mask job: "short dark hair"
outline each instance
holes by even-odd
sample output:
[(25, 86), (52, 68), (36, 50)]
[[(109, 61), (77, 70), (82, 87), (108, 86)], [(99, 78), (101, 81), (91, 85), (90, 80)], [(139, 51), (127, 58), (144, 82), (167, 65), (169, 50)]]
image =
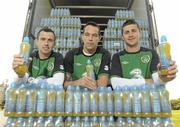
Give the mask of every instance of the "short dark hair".
[(54, 37), (54, 40), (56, 40), (56, 38), (55, 34), (53, 30), (47, 27), (43, 27), (42, 30), (41, 28), (37, 34), (37, 39), (38, 39), (40, 34), (43, 30), (45, 32), (49, 32), (53, 33)]
[(100, 27), (96, 22), (90, 21), (91, 22), (87, 22), (83, 28), (83, 34), (84, 32), (86, 27), (90, 25), (98, 28), (99, 32), (98, 33), (100, 36)]
[(133, 19), (129, 19), (127, 20), (123, 23), (121, 31), (121, 32), (123, 36), (123, 28), (128, 25), (134, 24), (137, 25), (138, 29), (140, 30), (139, 24)]

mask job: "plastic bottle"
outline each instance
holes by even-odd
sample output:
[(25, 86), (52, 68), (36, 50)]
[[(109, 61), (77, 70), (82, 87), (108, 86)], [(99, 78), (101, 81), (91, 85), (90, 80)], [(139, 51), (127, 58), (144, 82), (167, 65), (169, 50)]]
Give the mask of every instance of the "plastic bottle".
[(14, 116), (14, 114), (16, 110), (15, 108), (16, 108), (17, 93), (16, 92), (17, 88), (17, 84), (14, 82), (11, 84), (10, 84), (6, 90), (5, 95), (6, 93), (5, 98), (5, 116)]
[(80, 117), (76, 116), (74, 119), (74, 121), (72, 125), (72, 127), (80, 127), (81, 126), (81, 122)]
[(24, 75), (27, 71), (28, 73), (28, 62), (30, 51), (29, 37), (24, 37), (23, 40), (22, 44), (21, 42), (20, 50), (20, 54), (23, 58), (24, 64), (22, 65), (20, 65), (15, 68), (15, 72), (19, 75)]
[(74, 93), (74, 98), (73, 111), (73, 115), (76, 116), (81, 116), (81, 101), (82, 101), (81, 97), (81, 93), (80, 86), (76, 86)]
[(55, 123), (55, 127), (64, 127), (63, 117), (59, 116), (58, 118), (57, 116)]
[(32, 117), (28, 117), (30, 118), (27, 118), (25, 126), (28, 127), (34, 127), (34, 118)]
[(161, 40), (159, 45), (157, 49), (158, 49), (159, 56), (161, 65), (160, 71), (160, 75), (161, 75), (163, 76), (168, 74), (168, 67), (170, 66), (171, 60), (170, 49), (170, 45), (167, 41), (167, 39), (165, 35), (162, 35), (161, 38)]
[(125, 127), (134, 127), (134, 122), (132, 118), (130, 117), (128, 117), (126, 118)]
[(36, 108), (37, 94), (37, 89), (35, 88), (35, 84), (27, 84), (29, 85), (27, 89), (26, 96), (27, 96), (26, 105), (26, 114), (29, 116), (35, 116)]
[(16, 127), (24, 127), (25, 125), (24, 126), (25, 123), (24, 118), (20, 117), (18, 118), (17, 119), (17, 120), (15, 124)]
[(68, 86), (67, 89), (65, 97), (65, 112), (67, 116), (72, 116), (73, 114), (73, 98), (74, 90), (73, 92), (74, 88), (73, 86)]
[(99, 98), (98, 93), (95, 89), (95, 91), (91, 91), (90, 94), (90, 115), (93, 116), (97, 116), (98, 114), (98, 106)]
[(82, 115), (85, 116), (89, 116), (90, 114), (90, 93), (88, 89), (89, 88), (84, 88), (83, 92), (82, 93)]
[(161, 85), (159, 86), (160, 98), (161, 108), (162, 112), (161, 113), (162, 117), (171, 117), (171, 109), (169, 97), (169, 92), (166, 90), (165, 85)]
[(44, 117), (38, 117), (36, 120), (35, 125), (34, 123), (34, 127), (44, 127), (45, 123)]
[(106, 122), (106, 117), (103, 116), (99, 118), (99, 127), (108, 127), (107, 120)]
[(150, 93), (148, 85), (143, 85), (141, 88), (141, 93), (142, 107), (142, 116), (145, 117), (151, 117), (151, 104)]
[(55, 106), (56, 102), (56, 92), (53, 84), (47, 84), (49, 85), (49, 89), (47, 89), (47, 99), (46, 110), (48, 114), (49, 115), (53, 115), (54, 117), (55, 113), (55, 108), (56, 104)]
[(57, 86), (56, 84), (56, 114), (62, 116), (63, 116), (65, 109), (65, 89), (64, 91), (63, 86), (58, 84)]
[(148, 117), (147, 117), (143, 119), (143, 126), (146, 127), (152, 127), (153, 125), (152, 118)]
[(114, 91), (114, 108), (115, 116), (120, 116), (122, 114), (123, 110), (123, 105), (122, 94), (121, 87), (119, 86), (117, 86)]
[(26, 115), (25, 111), (26, 105), (26, 96), (27, 98), (26, 94), (27, 95), (26, 93), (27, 91), (24, 84), (20, 84), (22, 85), (17, 89), (17, 96), (16, 109), (16, 113), (17, 111), (16, 116), (21, 116), (22, 117)]
[(153, 127), (164, 127), (162, 119), (163, 118), (157, 117), (155, 119), (154, 117), (153, 123)]
[(12, 117), (8, 117), (6, 121), (5, 127), (13, 127), (14, 122), (14, 118)]
[(108, 127), (115, 127), (114, 117), (112, 116), (108, 117), (107, 116)]
[(36, 112), (37, 116), (44, 116), (45, 115), (45, 111), (46, 105), (47, 99), (46, 101), (47, 97), (46, 84), (47, 83), (43, 81), (38, 84), (40, 85), (37, 92), (37, 101)]
[(46, 121), (45, 123), (45, 127), (54, 127), (55, 125), (54, 126), (54, 121), (52, 116), (49, 116)]
[(106, 94), (107, 102), (106, 100), (107, 104), (106, 102), (107, 108), (107, 114), (108, 116), (112, 116), (114, 112), (114, 107), (113, 103), (114, 105), (113, 97), (113, 93), (111, 87), (109, 87), (105, 90), (107, 90)]
[(164, 126), (165, 127), (175, 127), (175, 126), (170, 118), (166, 118), (163, 120)]
[(152, 111), (152, 116), (155, 117), (160, 117), (161, 115), (160, 99), (160, 95), (158, 90), (158, 86), (153, 84), (152, 86), (151, 84), (151, 90), (150, 91), (151, 97)]
[(99, 122), (97, 117), (95, 116), (94, 115), (91, 119), (91, 127), (99, 127)]
[(65, 121), (65, 127), (72, 127), (72, 117), (70, 117), (68, 116)]
[(123, 114), (122, 115), (126, 117), (131, 117), (132, 115), (132, 103), (131, 96), (130, 87), (126, 86), (124, 86), (123, 91)]
[(88, 59), (86, 63), (86, 72), (87, 76), (88, 76), (95, 80), (95, 76), (94, 69), (93, 65), (90, 59)]
[(141, 117), (141, 97), (140, 90), (138, 86), (133, 86), (132, 89), (132, 104), (133, 116), (136, 117)]
[(134, 126), (137, 127), (143, 127), (142, 123), (142, 119), (140, 117), (136, 117), (135, 120)]
[(100, 87), (98, 88), (99, 98), (98, 104), (99, 106), (99, 115), (101, 116), (105, 116), (107, 112), (107, 108), (106, 105), (107, 107), (106, 100), (106, 88), (104, 87)]
[(82, 126), (80, 127), (90, 127), (90, 124), (89, 117), (85, 116), (82, 121)]
[(118, 117), (116, 121), (116, 125), (115, 123), (116, 127), (124, 127), (125, 123), (124, 119), (122, 117)]

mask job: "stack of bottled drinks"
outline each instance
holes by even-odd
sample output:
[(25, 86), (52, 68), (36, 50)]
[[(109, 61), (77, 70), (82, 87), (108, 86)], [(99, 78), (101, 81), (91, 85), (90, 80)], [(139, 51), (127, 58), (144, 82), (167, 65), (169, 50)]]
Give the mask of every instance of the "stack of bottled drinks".
[[(79, 86), (68, 86), (66, 93), (62, 85), (58, 84), (59, 85), (49, 84), (45, 80), (41, 80), (36, 84), (30, 84), (26, 83), (19, 84), (13, 83), (7, 88), (6, 93), (5, 116), (8, 116), (7, 122), (7, 126), (15, 124), (16, 125), (24, 123), (24, 126), (28, 126), (33, 123), (33, 126), (39, 126), (39, 124), (44, 126), (51, 125), (55, 126), (55, 124), (59, 125), (60, 124), (74, 126), (81, 124), (85, 126), (85, 124), (89, 124), (90, 127), (97, 125), (98, 126), (107, 126), (116, 125), (120, 126), (121, 124), (135, 126), (135, 125), (142, 126), (148, 123), (154, 126), (155, 124), (159, 125), (168, 124), (172, 124), (170, 117), (171, 117), (171, 108), (170, 108), (168, 91), (166, 90), (164, 85), (154, 85), (132, 86), (131, 87), (127, 86), (122, 87), (118, 86), (113, 90), (109, 87), (99, 87), (94, 91), (87, 88), (83, 88)], [(113, 119), (115, 115), (116, 119)]]
[(130, 10), (117, 10), (115, 15), (115, 19), (109, 19), (107, 26), (107, 27), (104, 32), (104, 38), (103, 47), (111, 52), (112, 55), (118, 51), (120, 51), (124, 49), (124, 43), (121, 37), (122, 37), (121, 30), (122, 26), (125, 21), (125, 20), (130, 19), (135, 19), (138, 23), (140, 27), (142, 35), (140, 42), (142, 47), (150, 48), (149, 36), (147, 20), (145, 19), (136, 19), (134, 13), (134, 11)]
[(72, 17), (70, 14), (70, 10), (66, 8), (55, 8), (57, 9), (52, 9), (51, 12), (50, 17), (45, 17), (41, 18), (40, 24), (35, 30), (35, 35), (37, 35), (38, 31), (42, 28), (46, 26), (50, 28), (54, 31), (56, 36), (56, 40), (55, 45), (56, 45), (54, 50), (57, 52), (61, 52), (63, 55), (63, 57), (66, 53), (68, 51), (71, 49), (78, 47), (79, 47), (80, 43), (81, 27), (81, 22), (79, 17)]

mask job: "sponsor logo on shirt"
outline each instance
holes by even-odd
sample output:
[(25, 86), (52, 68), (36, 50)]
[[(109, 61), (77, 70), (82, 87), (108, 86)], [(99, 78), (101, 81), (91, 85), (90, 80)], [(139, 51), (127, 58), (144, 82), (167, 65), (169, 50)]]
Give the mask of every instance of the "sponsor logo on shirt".
[(75, 63), (76, 66), (81, 66), (83, 64), (79, 63)]
[(123, 61), (120, 63), (125, 64), (129, 64), (129, 62), (127, 61)]

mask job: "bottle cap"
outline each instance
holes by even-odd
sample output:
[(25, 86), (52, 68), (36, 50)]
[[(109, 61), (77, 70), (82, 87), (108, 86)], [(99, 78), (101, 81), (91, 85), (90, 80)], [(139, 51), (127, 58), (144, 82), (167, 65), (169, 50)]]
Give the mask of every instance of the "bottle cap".
[(30, 37), (26, 36), (23, 38), (23, 42), (29, 43), (29, 38)]
[(161, 42), (166, 42), (167, 40), (166, 36), (164, 35), (162, 35), (161, 38)]

